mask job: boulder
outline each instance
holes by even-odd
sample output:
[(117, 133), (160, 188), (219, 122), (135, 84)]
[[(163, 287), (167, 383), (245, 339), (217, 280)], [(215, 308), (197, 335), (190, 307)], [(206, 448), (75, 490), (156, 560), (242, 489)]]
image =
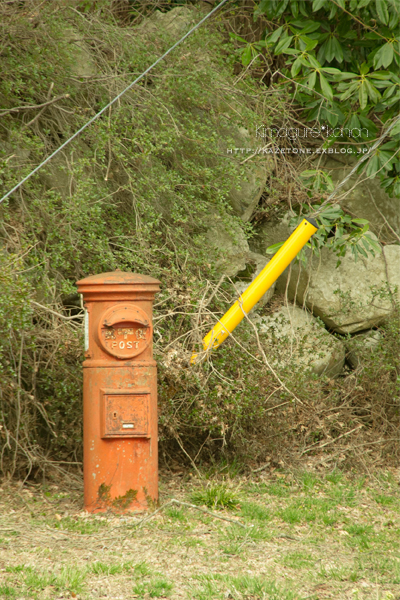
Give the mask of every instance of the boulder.
[(84, 37), (79, 31), (69, 28), (64, 30), (63, 34), (64, 36), (64, 42), (68, 43), (72, 57), (69, 67), (72, 74), (76, 77), (90, 77), (97, 74), (97, 68), (89, 47), (84, 41)]
[(263, 221), (256, 226), (256, 235), (251, 240), (250, 245), (252, 250), (258, 253), (265, 255), (268, 247), (279, 242), (284, 242), (296, 228), (290, 226), (289, 222), (293, 215), (289, 210), (280, 221), (276, 219), (268, 221)]
[(161, 31), (166, 32), (177, 41), (182, 36), (195, 24), (195, 12), (186, 6), (178, 6), (167, 12), (163, 12), (156, 10), (139, 25), (138, 31), (145, 34), (156, 34)]
[[(264, 191), (268, 175), (273, 170), (272, 160), (270, 156), (258, 157), (256, 162), (249, 161), (245, 163), (243, 180), (239, 189), (232, 187), (230, 191), (227, 199), (236, 215), (240, 217), (245, 222), (249, 220), (258, 204)], [(230, 158), (240, 164), (248, 155), (247, 150), (255, 149), (257, 144), (254, 136), (251, 136), (248, 130), (242, 127), (236, 128), (233, 127), (228, 130), (225, 128), (219, 130), (220, 138), (219, 144), (222, 152), (227, 153)], [(232, 138), (235, 144), (234, 149), (229, 142)], [(242, 149), (247, 154), (241, 154)], [(235, 153), (235, 148), (240, 151)]]
[(232, 277), (236, 276), (238, 272), (245, 270), (250, 250), (248, 244), (245, 234), (236, 219), (227, 215), (223, 217), (219, 215), (213, 215), (212, 218), (203, 224), (208, 228), (205, 236), (208, 246), (208, 253), (211, 261), (215, 261), (218, 271)]
[(339, 374), (343, 367), (345, 359), (345, 349), (344, 344), (326, 331), (316, 318), (307, 311), (295, 306), (287, 306), (267, 317), (256, 316), (251, 318), (256, 324), (260, 334), (260, 341), (264, 344), (267, 356), (271, 356), (273, 363), (277, 366), (290, 366), (296, 369), (307, 369), (318, 375), (326, 374), (331, 377)]
[(337, 269), (337, 256), (326, 248), (322, 249), (320, 257), (311, 257), (309, 252), (306, 266), (294, 261), (276, 282), (278, 291), (283, 292), (287, 289), (288, 297), (307, 307), (331, 329), (342, 334), (358, 332), (377, 326), (392, 313), (395, 301), (400, 301), (400, 245), (385, 246), (382, 252), (374, 257), (369, 254), (367, 258), (359, 257), (357, 262), (349, 250)]
[[(268, 263), (268, 259), (264, 256), (250, 251), (248, 243), (245, 234), (236, 218), (228, 215), (221, 216), (213, 213), (212, 218), (205, 219), (203, 224), (207, 229), (205, 236), (207, 244), (206, 250), (210, 261), (216, 265), (217, 271), (220, 275), (224, 274), (233, 278), (239, 274), (245, 272), (244, 276), (248, 275), (249, 279), (248, 283), (239, 281), (235, 285), (242, 292), (263, 268)], [(269, 300), (273, 293), (274, 287), (263, 298), (263, 304)]]
[[(365, 174), (359, 179), (364, 180), (357, 183), (360, 175), (354, 174), (346, 183), (341, 191), (350, 191), (341, 202), (341, 206), (346, 209), (355, 217), (366, 219), (370, 221), (372, 231), (384, 242), (398, 242), (400, 233), (400, 198), (390, 197), (380, 186), (380, 181), (378, 176), (373, 179), (365, 179)], [(356, 162), (354, 158), (343, 158), (341, 162), (332, 158), (325, 157), (324, 168), (331, 176), (335, 185), (344, 179)]]
[(348, 362), (353, 369), (362, 366), (363, 362), (367, 356), (373, 354), (376, 350), (382, 336), (380, 332), (375, 330), (371, 330), (354, 336), (345, 343), (346, 351), (346, 358)]

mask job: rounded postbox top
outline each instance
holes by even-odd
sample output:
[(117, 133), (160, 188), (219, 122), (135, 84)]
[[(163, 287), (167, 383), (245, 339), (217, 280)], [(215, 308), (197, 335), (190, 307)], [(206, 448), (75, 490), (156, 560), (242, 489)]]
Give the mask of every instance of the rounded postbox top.
[(113, 296), (116, 299), (127, 299), (139, 295), (153, 296), (160, 288), (160, 282), (152, 277), (136, 273), (119, 271), (113, 271), (99, 274), (87, 277), (77, 282), (78, 291), (83, 294), (84, 299), (88, 299), (98, 300)]
[(113, 271), (87, 277), (77, 282), (77, 286), (86, 285), (111, 285), (115, 284), (140, 285), (138, 286), (147, 285), (155, 285), (159, 286), (160, 282), (153, 277), (131, 272)]

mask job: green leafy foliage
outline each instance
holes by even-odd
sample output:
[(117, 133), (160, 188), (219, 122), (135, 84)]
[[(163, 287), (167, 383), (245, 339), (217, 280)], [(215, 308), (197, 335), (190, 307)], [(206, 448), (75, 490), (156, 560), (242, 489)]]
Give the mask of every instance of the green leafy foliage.
[[(255, 8), (254, 17), (266, 16), (269, 22), (265, 38), (267, 53), (284, 58), (283, 76), (279, 85), (294, 92), (296, 100), (304, 107), (304, 115), (307, 120), (328, 124), (334, 129), (329, 136), (331, 141), (356, 141), (361, 148), (368, 148), (383, 123), (388, 122), (398, 114), (400, 98), (400, 80), (398, 74), (400, 63), (399, 13), (396, 3), (391, 0), (342, 0), (335, 2), (316, 0), (309, 2), (302, 0), (261, 0)], [(399, 129), (394, 129), (391, 134), (393, 146), (380, 149), (370, 159), (366, 176), (373, 177), (379, 173), (381, 184), (390, 195), (400, 196), (399, 176), (400, 172), (399, 163), (396, 158), (400, 138)], [(249, 44), (243, 40), (246, 44), (242, 49), (243, 55), (249, 53)]]
[[(318, 257), (322, 248), (328, 248), (338, 256), (337, 267), (341, 264), (341, 259), (349, 250), (357, 261), (359, 256), (367, 257), (381, 252), (381, 247), (375, 237), (369, 233), (369, 222), (365, 219), (353, 218), (344, 212), (339, 204), (326, 205), (321, 209), (320, 205), (314, 204), (303, 207), (303, 215), (293, 215), (290, 221), (290, 226), (295, 227), (307, 216), (313, 217), (317, 213), (316, 219), (318, 226), (318, 230), (311, 238), (305, 247), (310, 249)], [(300, 176), (311, 198), (316, 193), (331, 192), (334, 187), (330, 176), (320, 169), (309, 169), (302, 172)], [(267, 254), (275, 254), (284, 243), (283, 241), (270, 246), (266, 250)], [(306, 253), (303, 249), (298, 255), (297, 260), (306, 261)]]
[[(231, 86), (231, 58), (226, 61), (222, 37), (211, 38), (204, 28), (188, 40), (187, 44), (146, 83), (135, 87), (105, 118), (101, 118), (65, 150), (63, 157), (57, 157), (0, 207), (1, 220), (0, 283), (0, 373), (1, 385), (0, 440), (5, 443), (1, 470), (17, 475), (19, 466), (35, 475), (50, 455), (63, 462), (80, 462), (82, 451), (82, 313), (75, 282), (86, 275), (118, 269), (149, 274), (162, 280), (164, 288), (184, 291), (189, 281), (199, 294), (202, 276), (213, 277), (214, 268), (206, 254), (205, 224), (212, 214), (223, 217), (231, 210), (226, 199), (229, 190), (242, 181), (244, 169), (220, 148), (218, 126), (256, 126), (257, 105), (236, 107), (222, 90), (218, 93), (215, 80)], [(4, 127), (0, 135), (0, 190), (8, 191), (110, 99), (172, 44), (169, 32), (141, 38), (138, 34), (133, 52), (131, 36), (115, 23), (106, 1), (98, 5), (99, 20), (71, 11), (69, 7), (55, 12), (53, 3), (44, 4), (41, 18), (46, 27), (36, 28), (16, 4), (8, 14), (10, 36), (4, 40), (0, 94), (10, 107), (45, 103), (50, 88), (54, 94), (69, 93), (69, 98), (48, 107), (31, 126), (28, 122), (41, 111), (13, 112), (1, 116)], [(66, 41), (66, 31), (72, 31), (73, 39), (91, 38), (105, 41), (86, 48), (98, 75), (91, 81), (79, 75), (77, 46)], [(166, 339), (178, 330), (183, 322), (157, 326), (158, 335)], [(242, 82), (237, 89), (255, 92), (254, 81)]]

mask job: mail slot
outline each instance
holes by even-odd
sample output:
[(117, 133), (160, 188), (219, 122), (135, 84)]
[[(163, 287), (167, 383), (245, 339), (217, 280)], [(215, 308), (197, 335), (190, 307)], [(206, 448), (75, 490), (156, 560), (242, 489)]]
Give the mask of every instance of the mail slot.
[(131, 390), (102, 390), (101, 411), (101, 435), (102, 439), (109, 438), (143, 437), (150, 438), (149, 422), (150, 390), (140, 391), (136, 389), (134, 394)]
[(159, 289), (159, 282), (151, 277), (118, 271), (88, 277), (78, 282), (78, 291), (82, 293), (86, 311), (85, 324), (85, 359), (83, 366), (84, 405), (83, 410), (84, 442), (84, 504), (87, 511), (94, 512), (116, 511), (121, 512), (147, 509), (149, 502), (156, 502), (158, 498), (157, 383), (156, 365), (152, 355), (152, 306), (155, 294)]

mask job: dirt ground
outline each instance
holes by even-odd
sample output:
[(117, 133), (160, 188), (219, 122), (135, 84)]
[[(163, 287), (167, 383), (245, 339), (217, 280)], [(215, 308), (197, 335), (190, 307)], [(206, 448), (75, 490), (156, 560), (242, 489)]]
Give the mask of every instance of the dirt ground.
[[(2, 482), (0, 491), (0, 598), (20, 600), (75, 598), (86, 600), (105, 598), (112, 600), (159, 598), (206, 600), (222, 599), (315, 600), (400, 600), (400, 493), (398, 473), (388, 470), (366, 476), (355, 475), (335, 470), (328, 473), (263, 471), (247, 476), (229, 473), (229, 467), (219, 474), (205, 474), (201, 479), (186, 472), (162, 474), (160, 484), (160, 509), (157, 513), (126, 515), (90, 515), (82, 510), (82, 490), (78, 483), (67, 484), (61, 480), (39, 484)], [(202, 510), (178, 504), (166, 504), (172, 499), (198, 506)]]

